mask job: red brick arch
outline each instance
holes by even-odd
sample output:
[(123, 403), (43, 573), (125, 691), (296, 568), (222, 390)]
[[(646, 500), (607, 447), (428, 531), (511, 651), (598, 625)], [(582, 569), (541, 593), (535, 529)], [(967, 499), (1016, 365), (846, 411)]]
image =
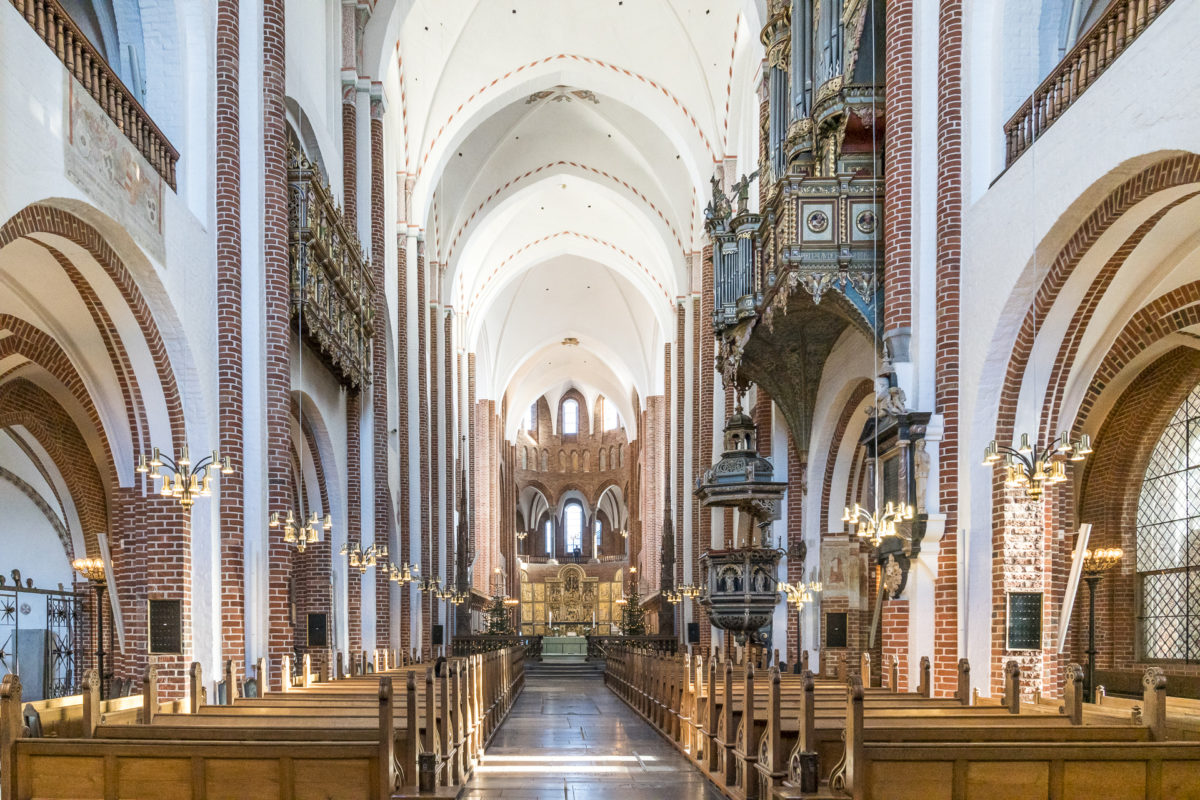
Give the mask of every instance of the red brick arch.
[[(167, 347), (152, 313), (138, 285), (121, 257), (98, 230), (77, 216), (63, 209), (44, 204), (32, 204), (21, 210), (0, 227), (0, 249), (19, 238), (31, 238), (33, 234), (49, 234), (63, 237), (88, 252), (106, 273), (121, 294), (143, 334), (160, 381), (174, 446), (186, 441), (182, 399), (171, 365)], [(121, 366), (132, 376), (133, 372), (127, 361)]]
[[(1120, 184), (1097, 204), (1060, 249), (1037, 288), (1037, 293), (1025, 309), (1001, 386), (994, 437), (999, 442), (1012, 442), (1021, 387), (1034, 349), (1038, 323), (1047, 317), (1077, 267), (1105, 233), (1136, 205), (1157, 193), (1200, 182), (1200, 154), (1180, 154), (1158, 160)], [(1196, 195), (1192, 194), (1172, 202), (1151, 216), (1123, 241), (1096, 274), (1075, 312), (1061, 343), (1046, 391), (1040, 430), (1051, 432), (1050, 423), (1061, 414), (1064, 393), (1082, 339), (1105, 292), (1134, 250), (1172, 208)], [(1144, 330), (1153, 314), (1149, 309), (1175, 308), (1188, 290), (1182, 287), (1136, 313), (1097, 370), (1073, 424), (1074, 433), (1078, 433), (1105, 386), (1138, 353), (1172, 327), (1171, 323), (1156, 322), (1147, 342)], [(994, 470), (992, 500), (993, 537), (1001, 541), (1033, 541), (1030, 526), (1021, 522), (1021, 503), (1004, 488), (1001, 472)], [(1048, 633), (1053, 633), (1066, 585), (1066, 566), (1070, 559), (1071, 537), (1055, 542), (1045, 541), (1039, 547), (1042, 558), (1048, 559), (1046, 582)], [(1044, 526), (1073, 530), (1076, 523), (1075, 495), (1068, 487), (1047, 493)], [(993, 623), (993, 658), (989, 668), (993, 690), (997, 684), (1000, 660), (1006, 658), (1003, 639), (1004, 613), (999, 612)], [(1010, 572), (1002, 553), (993, 556), (994, 602), (997, 608), (1004, 608), (1004, 576)], [(1041, 667), (1048, 685), (1055, 686), (1063, 660), (1055, 652), (1045, 651)]]
[[(995, 438), (1000, 442), (1012, 441), (1017, 407), (1023, 376), (1033, 349), (1038, 321), (1044, 320), (1077, 266), (1105, 232), (1134, 206), (1154, 194), (1178, 186), (1200, 182), (1200, 154), (1182, 154), (1162, 160), (1144, 169), (1109, 193), (1077, 228), (1060, 250), (1041, 282), (1034, 300), (1027, 308), (1014, 344), (1002, 385), (996, 423)], [(1136, 245), (1149, 229), (1140, 233), (1136, 232), (1117, 253)], [(1098, 292), (1108, 285), (1103, 276), (1110, 270), (1107, 265), (1101, 275), (1102, 286), (1094, 286)], [(1091, 310), (1084, 309), (1080, 322), (1090, 317)], [(1065, 345), (1069, 350), (1072, 344), (1065, 340)]]
[(45, 390), (28, 380), (18, 377), (4, 384), (0, 397), (0, 429), (22, 426), (45, 451), (61, 475), (78, 515), (88, 555), (99, 555), (95, 533), (109, 530), (110, 524), (107, 495), (95, 461), (86, 441), (68, 412)]
[[(1093, 525), (1091, 546), (1121, 546), (1126, 554), (1120, 565), (1101, 582), (1097, 596), (1097, 634), (1101, 668), (1141, 670), (1137, 650), (1136, 523), (1142, 481), (1151, 454), (1174, 412), (1200, 380), (1200, 350), (1180, 345), (1161, 355), (1141, 371), (1119, 395), (1096, 434), (1095, 452), (1087, 461), (1080, 486), (1080, 517)], [(1086, 591), (1077, 596), (1069, 646), (1078, 663), (1082, 663), (1086, 646)], [(1200, 674), (1200, 667), (1162, 664), (1169, 674)]]
[[(0, 340), (0, 359), (13, 355), (18, 355), (39, 366), (61, 383), (84, 410), (103, 449), (106, 476), (110, 486), (115, 487), (119, 485), (111, 448), (99, 415), (82, 379), (70, 359), (55, 340), (44, 331), (23, 319), (7, 314), (0, 314), (0, 328), (9, 330), (11, 334)], [(6, 375), (0, 375), (0, 382), (7, 386)]]

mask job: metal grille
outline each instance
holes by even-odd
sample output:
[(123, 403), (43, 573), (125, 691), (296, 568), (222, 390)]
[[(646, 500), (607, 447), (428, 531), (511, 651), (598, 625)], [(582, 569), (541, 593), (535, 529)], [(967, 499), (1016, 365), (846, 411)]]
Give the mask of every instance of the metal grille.
[(1175, 413), (1151, 455), (1142, 484), (1137, 515), (1136, 566), (1142, 589), (1142, 641), (1144, 658), (1200, 662), (1200, 386), (1197, 386)]

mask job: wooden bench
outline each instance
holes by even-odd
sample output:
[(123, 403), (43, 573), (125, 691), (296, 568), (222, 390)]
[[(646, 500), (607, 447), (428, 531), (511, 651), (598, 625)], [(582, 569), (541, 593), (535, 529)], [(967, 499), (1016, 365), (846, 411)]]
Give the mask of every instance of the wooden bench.
[(44, 797), (108, 800), (116, 798), (202, 798), (215, 797), (298, 798), (389, 798), (397, 785), (393, 754), (392, 680), (385, 678), (379, 682), (376, 736), (363, 742), (325, 741), (318, 735), (307, 741), (241, 739), (237, 741), (148, 739), (137, 741), (84, 738), (25, 738), (19, 726), (20, 681), (10, 674), (0, 686), (0, 778), (6, 800), (28, 800)]
[[(834, 788), (870, 785), (862, 770), (854, 772), (853, 746), (892, 748), (887, 753), (907, 752), (905, 748), (931, 748), (941, 753), (975, 746), (1008, 765), (1025, 764), (1011, 753), (1028, 752), (1033, 745), (1047, 748), (1047, 786), (1073, 786), (1058, 774), (1078, 757), (1115, 775), (1137, 763), (1149, 778), (1129, 785), (1170, 798), (1200, 759), (1200, 750), (1172, 747), (1154, 751), (1164, 733), (1165, 686), (1161, 680), (1144, 696), (1145, 716), (1090, 710), (1082, 701), (1082, 672), (1071, 667), (1061, 702), (1021, 703), (1019, 674), (1015, 662), (1006, 666), (1004, 697), (974, 705), (969, 690), (969, 663), (959, 662), (959, 686), (951, 698), (929, 698), (929, 663), (923, 658), (918, 692), (898, 693), (895, 661), (883, 676), (888, 688), (866, 688), (858, 674), (847, 672), (846, 683), (818, 679), (810, 673), (782, 674), (775, 666), (763, 671), (766, 660), (748, 659), (742, 664), (695, 656), (665, 657), (650, 652), (613, 648), (608, 654), (606, 681), (609, 687), (681, 749), (724, 793), (739, 800), (775, 800), (805, 796), (799, 790), (801, 766), (813, 760), (804, 754), (815, 752), (819, 778), (831, 779)], [(949, 782), (945, 791), (929, 784), (913, 797), (1008, 797), (997, 784), (987, 784), (988, 765), (950, 764), (949, 778), (977, 788), (965, 794)], [(1043, 785), (1041, 767), (1019, 767), (1016, 774), (1036, 787)], [(865, 797), (910, 796), (893, 793), (883, 777)], [(902, 767), (916, 775), (924, 768), (919, 757)], [(1100, 758), (1097, 754), (1124, 750), (1133, 755)], [(861, 661), (862, 675), (870, 675), (870, 663)], [(857, 697), (857, 709), (847, 698)]]
[[(523, 685), (523, 656), (512, 649), (446, 660), (437, 679), (430, 665), (387, 668), (387, 656), (377, 655), (378, 673), (319, 683), (306, 668), (298, 682), (260, 698), (227, 697), (228, 705), (205, 705), (198, 665), (194, 665), (185, 714), (179, 706), (162, 708), (145, 719), (134, 715), (104, 716), (86, 694), (81, 701), (81, 729), (90, 739), (31, 739), (22, 735), (19, 715), (13, 725), (5, 705), (0, 742), (0, 785), (14, 797), (41, 796), (45, 778), (61, 768), (99, 776), (99, 794), (83, 777), (68, 779), (67, 797), (182, 797), (183, 766), (188, 766), (187, 779), (207, 787), (194, 796), (221, 796), (224, 785), (253, 785), (254, 791), (230, 796), (299, 797), (384, 797), (403, 785), (417, 789), (419, 753), (433, 754), (432, 778), (444, 785), (463, 784)], [(6, 685), (6, 693), (19, 707), (19, 685)], [(391, 691), (394, 679), (406, 687), (393, 698)], [(165, 775), (151, 790), (148, 775)], [(312, 769), (329, 779), (311, 780)], [(47, 742), (64, 744), (64, 748), (47, 748)], [(321, 752), (331, 753), (323, 767)], [(227, 685), (238, 685), (227, 672)], [(387, 704), (381, 701), (387, 685)]]

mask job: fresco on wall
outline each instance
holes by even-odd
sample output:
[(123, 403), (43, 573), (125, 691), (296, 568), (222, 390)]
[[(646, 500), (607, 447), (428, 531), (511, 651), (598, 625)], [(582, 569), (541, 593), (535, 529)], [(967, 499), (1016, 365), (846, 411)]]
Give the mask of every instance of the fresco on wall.
[(161, 178), (110, 118), (76, 80), (68, 75), (66, 79), (64, 157), (66, 176), (102, 210), (131, 232), (132, 236), (162, 265), (165, 261), (165, 251), (162, 214), (163, 182)]

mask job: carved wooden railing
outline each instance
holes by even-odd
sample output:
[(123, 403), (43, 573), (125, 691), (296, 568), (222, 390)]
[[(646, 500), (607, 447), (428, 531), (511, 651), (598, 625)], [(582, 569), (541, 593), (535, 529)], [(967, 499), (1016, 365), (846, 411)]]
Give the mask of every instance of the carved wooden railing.
[(525, 647), (525, 658), (541, 660), (541, 636), (517, 635), (483, 635), (454, 636), (451, 643), (451, 655), (456, 656), (464, 656), (512, 647)]
[(179, 154), (106, 61), (78, 28), (57, 0), (9, 0), (15, 8), (61, 60), (66, 68), (93, 98), (172, 189), (176, 189), (176, 164)]
[(588, 635), (588, 659), (602, 659), (607, 657), (607, 651), (615, 647), (624, 647), (648, 649), (660, 654), (675, 654), (678, 650), (678, 641), (676, 637), (671, 635), (657, 635), (635, 636), (613, 635), (606, 636)]
[(352, 387), (361, 387), (370, 381), (370, 346), (373, 335), (373, 303), (376, 289), (369, 266), (353, 228), (345, 219), (330, 190), (313, 164), (294, 147), (289, 149), (289, 207), (291, 315), (299, 323), (301, 332), (316, 348), (342, 382)]
[(1114, 0), (1098, 21), (1081, 37), (1073, 48), (1005, 125), (1006, 147), (1006, 167), (1016, 161), (1082, 94), (1129, 46), (1137, 36), (1171, 4), (1172, 0)]

